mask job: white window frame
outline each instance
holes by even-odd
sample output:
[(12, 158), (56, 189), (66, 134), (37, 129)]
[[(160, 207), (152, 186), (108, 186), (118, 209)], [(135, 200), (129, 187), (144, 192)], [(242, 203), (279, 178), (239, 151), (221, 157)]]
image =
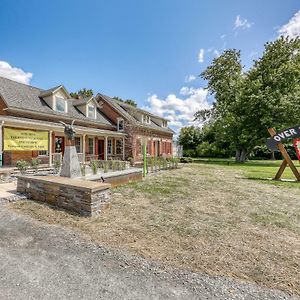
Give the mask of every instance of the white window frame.
[[(119, 118), (117, 120), (117, 130), (120, 131), (124, 131), (124, 123), (124, 119), (120, 118)], [(120, 125), (121, 121), (123, 125), (122, 126), (123, 128), (121, 129), (120, 130)]]
[[(38, 153), (38, 157), (45, 157), (49, 156), (49, 151), (47, 150), (39, 150)], [(46, 152), (46, 154), (41, 154), (42, 152)]]
[[(87, 107), (87, 117), (92, 119), (96, 119), (96, 107), (94, 105), (90, 104), (88, 104)], [(90, 113), (89, 108), (93, 108), (94, 114), (93, 112), (93, 116), (90, 116), (89, 113), (89, 111)]]
[[(88, 147), (89, 153), (87, 154), (91, 155), (94, 155), (95, 151), (95, 141), (94, 137), (88, 137)], [(90, 152), (90, 146), (89, 142), (91, 138), (93, 141), (93, 150), (91, 154)]]
[(80, 142), (80, 151), (76, 153), (83, 153), (83, 151), (82, 146), (83, 148), (82, 141), (82, 137), (80, 136), (75, 136), (74, 143), (75, 149), (76, 147), (76, 138), (79, 138)]
[(142, 122), (148, 124), (152, 123), (151, 122), (151, 119), (149, 115), (142, 115)]
[[(117, 139), (115, 145), (115, 151), (116, 155), (123, 155), (123, 140), (121, 139)], [(120, 143), (120, 147), (121, 151), (119, 154), (117, 150), (118, 149), (117, 145), (119, 141)]]
[[(67, 111), (67, 102), (63, 97), (59, 96), (55, 96), (55, 111), (63, 113), (66, 113)], [(64, 111), (60, 110), (57, 109), (57, 99), (64, 101)]]
[[(112, 139), (107, 139), (107, 153), (108, 155), (112, 155), (113, 153), (113, 144)], [(110, 141), (111, 145), (109, 147), (109, 143)], [(109, 150), (110, 148), (110, 152)]]

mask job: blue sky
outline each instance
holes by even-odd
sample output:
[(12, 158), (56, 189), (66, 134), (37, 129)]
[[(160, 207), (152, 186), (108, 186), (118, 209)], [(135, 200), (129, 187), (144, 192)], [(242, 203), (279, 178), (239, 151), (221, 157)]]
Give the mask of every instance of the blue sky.
[(235, 1), (231, 0), (183, 1), (173, 0), (147, 1), (143, 0), (95, 1), (53, 0), (49, 1), (1, 0), (0, 7), (0, 75), (8, 77), (43, 88), (49, 88), (61, 83), (70, 91), (75, 91), (83, 87), (112, 96), (118, 96), (125, 99), (130, 98), (136, 100), (141, 107), (146, 107), (156, 113), (168, 117), (176, 129), (191, 123), (193, 113), (200, 108), (209, 107), (211, 100), (204, 89), (205, 83), (199, 78), (194, 79), (211, 61), (217, 55), (225, 49), (236, 48), (241, 50), (244, 65), (248, 68), (254, 59), (261, 55), (264, 43), (276, 38), (280, 29), (285, 33), (300, 34), (300, 14), (295, 16), (300, 9), (299, 0), (272, 1), (268, 0)]

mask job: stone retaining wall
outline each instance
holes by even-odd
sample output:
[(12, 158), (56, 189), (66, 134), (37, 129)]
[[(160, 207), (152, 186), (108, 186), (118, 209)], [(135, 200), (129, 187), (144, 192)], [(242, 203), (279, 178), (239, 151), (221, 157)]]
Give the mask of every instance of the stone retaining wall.
[(108, 205), (110, 198), (110, 184), (73, 179), (55, 176), (18, 176), (17, 187), (17, 192), (26, 194), (29, 199), (45, 202), (68, 210), (76, 212), (84, 216), (92, 216), (100, 212), (102, 208)]

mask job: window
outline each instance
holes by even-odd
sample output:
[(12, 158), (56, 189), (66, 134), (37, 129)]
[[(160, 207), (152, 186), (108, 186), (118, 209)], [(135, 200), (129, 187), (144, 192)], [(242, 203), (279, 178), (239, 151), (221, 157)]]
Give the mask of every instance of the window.
[(95, 120), (96, 116), (96, 110), (94, 106), (92, 105), (88, 105), (88, 117), (90, 118), (94, 118)]
[(167, 121), (164, 120), (162, 123), (162, 127), (167, 127)]
[(77, 153), (81, 153), (81, 138), (79, 137), (75, 137), (75, 146)]
[(121, 140), (116, 140), (116, 154), (123, 154), (123, 141)]
[(112, 153), (112, 140), (110, 139), (108, 140), (107, 141), (107, 154), (111, 155)]
[(38, 156), (48, 156), (48, 151), (46, 150), (40, 150), (42, 151), (38, 151)]
[(65, 99), (56, 96), (56, 105), (55, 110), (61, 112), (66, 112), (66, 103)]
[(150, 121), (150, 116), (148, 115), (143, 115), (143, 119), (142, 117), (143, 123), (145, 123), (150, 124), (151, 120)]
[(118, 131), (123, 131), (124, 129), (124, 120), (122, 119), (118, 119), (118, 127), (117, 125)]
[(88, 146), (89, 154), (94, 154), (94, 138), (88, 138)]

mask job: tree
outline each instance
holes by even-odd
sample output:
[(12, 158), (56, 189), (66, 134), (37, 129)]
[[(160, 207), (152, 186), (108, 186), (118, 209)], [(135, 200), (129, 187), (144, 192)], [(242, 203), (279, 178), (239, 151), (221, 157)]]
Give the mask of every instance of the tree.
[(92, 89), (88, 89), (85, 88), (81, 89), (77, 92), (71, 92), (70, 95), (72, 98), (79, 99), (80, 96), (84, 97), (84, 98), (93, 96), (93, 91)]
[(268, 136), (267, 127), (273, 127), (282, 128), (292, 126), (299, 122), (298, 117), (300, 113), (300, 40), (281, 37), (275, 41), (265, 44), (265, 50), (261, 58), (255, 61), (253, 66), (247, 73), (242, 73), (239, 51), (233, 50), (227, 50), (208, 67), (201, 75), (204, 79), (208, 80), (208, 88), (210, 92), (215, 98), (214, 106), (210, 113), (204, 112), (198, 112), (195, 117), (203, 120), (208, 117), (212, 118), (212, 121), (219, 124), (217, 128), (221, 129), (225, 134), (224, 138), (228, 140), (236, 149), (236, 161), (240, 162), (244, 162), (247, 154), (254, 149), (255, 146), (262, 144)]
[(115, 96), (114, 98), (113, 96), (113, 99), (118, 100), (118, 101), (126, 103), (134, 107), (137, 107), (137, 104), (134, 100), (130, 99), (124, 100), (119, 97)]
[(205, 71), (200, 74), (202, 78), (208, 81), (208, 85), (207, 87), (210, 93), (216, 99), (212, 109), (200, 111), (195, 114), (195, 118), (204, 121), (210, 118), (212, 122), (216, 123), (218, 125), (214, 127), (219, 129), (222, 134), (224, 139), (234, 145), (236, 149), (236, 161), (244, 161), (246, 154), (246, 145), (240, 139), (239, 134), (243, 122), (242, 121), (243, 116), (242, 112), (243, 108), (241, 105), (241, 87), (243, 83), (242, 64), (241, 66), (240, 51), (233, 49), (225, 50), (222, 55), (214, 59), (212, 63)]
[(194, 126), (187, 126), (189, 127), (185, 127), (181, 128), (180, 133), (178, 138), (178, 142), (181, 146), (182, 145), (185, 150), (190, 149), (196, 149), (197, 145), (200, 143), (201, 139), (201, 133), (200, 129)]

